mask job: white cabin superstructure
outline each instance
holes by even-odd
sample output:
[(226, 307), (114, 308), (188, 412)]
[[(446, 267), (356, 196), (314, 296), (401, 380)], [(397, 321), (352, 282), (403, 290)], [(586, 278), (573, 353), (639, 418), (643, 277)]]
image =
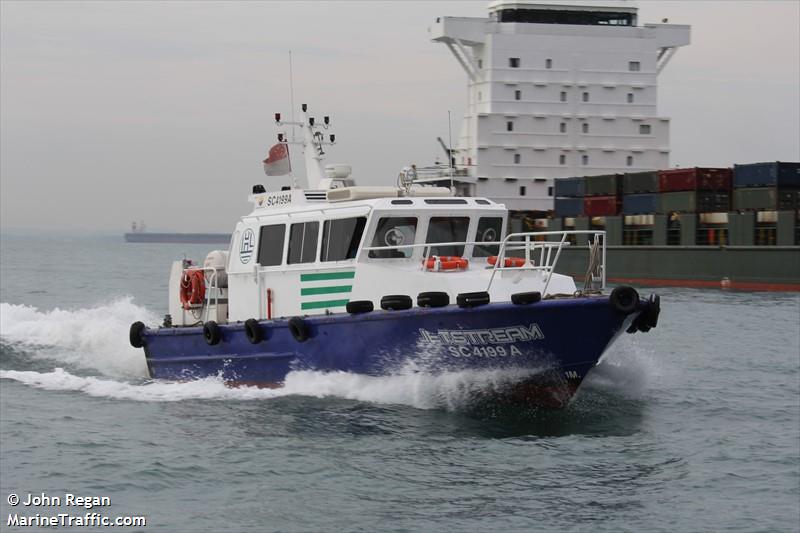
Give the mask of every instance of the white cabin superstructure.
[[(412, 165), (401, 172), (396, 187), (359, 187), (342, 172), (331, 172), (322, 163), (321, 139), (314, 135), (315, 123), (304, 115), (303, 150), (316, 150), (316, 167), (307, 181), (323, 188), (309, 189), (285, 187), (278, 191), (267, 191), (263, 185), (255, 185), (249, 199), (254, 208), (238, 222), (231, 238), (229, 250), (211, 252), (201, 267), (186, 260), (173, 262), (170, 280), (170, 322), (180, 327), (213, 320), (220, 323), (345, 312), (348, 302), (356, 301), (377, 307), (384, 297), (411, 299), (428, 292), (446, 293), (451, 302), (463, 294), (482, 293), (495, 302), (510, 302), (514, 293), (538, 292), (541, 296), (576, 293), (576, 284), (570, 276), (554, 273), (560, 250), (569, 244), (567, 233), (591, 233), (589, 268), (585, 289), (594, 290), (605, 287), (604, 250), (604, 231), (507, 234), (508, 212), (504, 206), (486, 198), (455, 197), (449, 188), (416, 185), (417, 171)], [(323, 171), (338, 178), (319, 179)], [(193, 286), (203, 279), (204, 290)]]
[(549, 3), (526, 0), (497, 0), (490, 2), (488, 18), (441, 17), (430, 27), (431, 40), (445, 44), (467, 74), (467, 107), (454, 154), (458, 178), (474, 196), (485, 196), (504, 204), (511, 210), (551, 210), (553, 178), (607, 174), (669, 168), (669, 118), (657, 114), (657, 77), (678, 48), (690, 43), (690, 26), (667, 24), (637, 25), (637, 8), (633, 2), (612, 0), (599, 3)]

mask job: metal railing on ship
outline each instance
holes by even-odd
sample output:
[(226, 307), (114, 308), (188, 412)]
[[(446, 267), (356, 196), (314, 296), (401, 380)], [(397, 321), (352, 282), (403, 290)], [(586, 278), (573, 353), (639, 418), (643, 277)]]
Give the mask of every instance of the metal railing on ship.
[[(498, 247), (497, 258), (493, 267), (486, 291), (489, 291), (498, 271), (515, 270), (541, 271), (545, 278), (545, 285), (541, 294), (546, 292), (563, 248), (570, 246), (569, 236), (589, 235), (589, 264), (586, 275), (585, 288), (606, 289), (606, 232), (595, 230), (566, 230), (561, 231), (511, 233), (501, 241), (469, 241), (426, 243), (377, 247), (365, 247), (361, 250), (368, 252), (423, 249), (423, 265), (426, 259), (438, 254), (432, 253), (435, 248), (476, 246), (485, 247)], [(505, 266), (506, 258), (519, 257), (526, 259), (522, 266)], [(558, 236), (557, 240), (540, 240)], [(520, 252), (524, 255), (515, 255)]]

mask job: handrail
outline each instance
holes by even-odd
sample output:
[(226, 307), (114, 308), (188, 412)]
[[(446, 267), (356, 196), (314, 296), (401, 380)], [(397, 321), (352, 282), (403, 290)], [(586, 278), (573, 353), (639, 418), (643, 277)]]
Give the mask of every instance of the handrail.
[[(467, 241), (432, 243), (409, 244), (390, 246), (368, 247), (362, 247), (362, 251), (396, 250), (424, 248), (423, 259), (427, 258), (430, 248), (440, 246), (499, 246), (497, 257), (486, 291), (489, 291), (498, 270), (512, 269), (516, 271), (521, 270), (536, 270), (543, 271), (546, 277), (543, 291), (545, 295), (563, 248), (572, 244), (566, 238), (570, 235), (589, 235), (593, 237), (592, 241), (600, 240), (602, 247), (600, 266), (602, 289), (606, 288), (606, 232), (602, 230), (562, 230), (556, 231), (513, 233), (508, 235), (501, 241)], [(509, 251), (525, 250), (525, 264), (521, 267), (505, 267), (504, 262)], [(560, 236), (560, 241), (549, 241), (531, 240), (535, 237)], [(539, 266), (535, 261), (535, 253), (539, 251)], [(525, 239), (521, 243), (518, 239)]]

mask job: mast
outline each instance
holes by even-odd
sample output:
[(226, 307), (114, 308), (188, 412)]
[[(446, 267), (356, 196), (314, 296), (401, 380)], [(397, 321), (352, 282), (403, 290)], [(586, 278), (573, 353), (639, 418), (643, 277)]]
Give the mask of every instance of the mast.
[(278, 135), (278, 140), (287, 144), (297, 145), (301, 146), (306, 168), (306, 179), (295, 180), (294, 186), (298, 188), (319, 189), (328, 189), (332, 180), (326, 176), (324, 164), (325, 146), (335, 145), (335, 134), (329, 134), (326, 141), (323, 131), (330, 127), (330, 116), (324, 116), (321, 124), (317, 123), (315, 117), (308, 115), (308, 104), (302, 104), (300, 120), (282, 122), (280, 113), (275, 113), (276, 125), (281, 126), (288, 125), (293, 127), (300, 127), (302, 131), (302, 141), (289, 140), (283, 132)]

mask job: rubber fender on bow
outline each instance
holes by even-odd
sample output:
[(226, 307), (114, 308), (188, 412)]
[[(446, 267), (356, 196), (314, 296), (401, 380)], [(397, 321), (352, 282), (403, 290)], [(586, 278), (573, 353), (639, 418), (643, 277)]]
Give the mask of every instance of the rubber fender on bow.
[(137, 321), (130, 326), (129, 337), (130, 344), (135, 348), (141, 348), (144, 346), (144, 342), (143, 333), (146, 326), (141, 321)]
[(298, 317), (291, 317), (288, 322), (288, 327), (291, 333), (295, 340), (302, 343), (308, 340), (310, 336), (310, 332), (306, 323), (302, 318)]
[(245, 321), (244, 326), (244, 330), (248, 340), (252, 344), (256, 344), (260, 343), (263, 339), (263, 334), (259, 324), (258, 320), (252, 318)]
[(475, 292), (462, 293), (457, 295), (457, 305), (462, 308), (475, 307), (488, 304), (490, 301), (489, 293), (485, 291)]
[(541, 293), (537, 291), (531, 292), (516, 293), (511, 295), (511, 300), (513, 304), (520, 305), (525, 305), (539, 302), (541, 299)]
[(411, 308), (413, 304), (411, 297), (406, 295), (388, 295), (381, 298), (381, 308), (384, 310), (406, 310)]
[(660, 312), (660, 296), (651, 293), (647, 301), (647, 307), (638, 318), (638, 325), (639, 331), (646, 332), (657, 326)]
[(346, 305), (346, 311), (352, 314), (356, 314), (372, 312), (374, 309), (374, 305), (372, 301), (368, 300), (355, 300), (349, 301)]
[(636, 290), (629, 286), (621, 286), (613, 289), (609, 298), (609, 303), (614, 310), (623, 314), (630, 314), (637, 310), (639, 305), (639, 296)]
[(210, 345), (217, 345), (221, 340), (221, 331), (219, 325), (214, 321), (209, 321), (203, 324), (203, 335), (206, 341)]
[(432, 291), (430, 292), (423, 292), (418, 294), (417, 299), (417, 305), (420, 307), (444, 307), (450, 304), (450, 298), (447, 292)]

